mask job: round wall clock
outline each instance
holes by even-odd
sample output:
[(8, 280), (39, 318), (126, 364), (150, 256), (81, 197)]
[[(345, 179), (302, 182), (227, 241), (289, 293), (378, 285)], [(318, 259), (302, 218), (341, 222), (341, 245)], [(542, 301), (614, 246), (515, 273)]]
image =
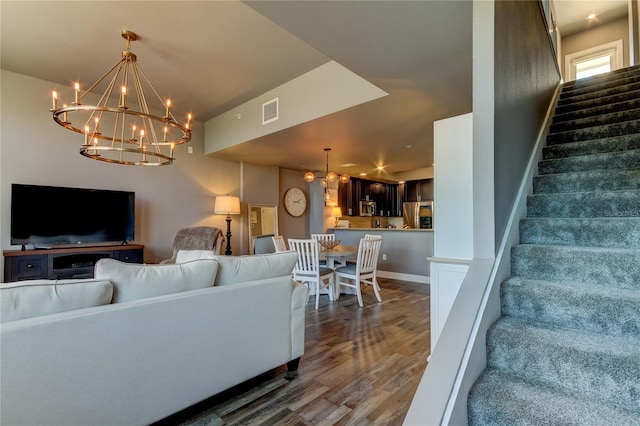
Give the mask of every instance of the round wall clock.
[(299, 188), (295, 187), (291, 187), (285, 192), (284, 199), (284, 207), (288, 214), (295, 217), (299, 217), (304, 213), (306, 209), (307, 201), (305, 193)]

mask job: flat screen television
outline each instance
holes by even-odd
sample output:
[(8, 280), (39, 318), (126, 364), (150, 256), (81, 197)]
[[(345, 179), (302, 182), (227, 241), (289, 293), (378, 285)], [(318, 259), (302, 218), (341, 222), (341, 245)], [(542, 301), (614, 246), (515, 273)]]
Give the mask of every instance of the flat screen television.
[(11, 201), (11, 244), (18, 245), (32, 244), (36, 246), (47, 246), (59, 244), (75, 244), (117, 242), (123, 243), (134, 240), (135, 192), (19, 184), (12, 184)]

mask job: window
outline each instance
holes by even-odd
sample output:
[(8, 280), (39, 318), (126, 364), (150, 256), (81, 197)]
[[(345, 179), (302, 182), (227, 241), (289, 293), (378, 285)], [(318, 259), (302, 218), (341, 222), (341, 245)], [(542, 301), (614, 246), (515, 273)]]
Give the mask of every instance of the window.
[(575, 66), (576, 70), (576, 79), (588, 77), (598, 74), (605, 73), (611, 71), (611, 55), (603, 55), (595, 58), (577, 62)]
[(619, 69), (623, 66), (622, 53), (623, 55), (622, 40), (616, 41), (565, 56), (565, 81), (569, 81)]

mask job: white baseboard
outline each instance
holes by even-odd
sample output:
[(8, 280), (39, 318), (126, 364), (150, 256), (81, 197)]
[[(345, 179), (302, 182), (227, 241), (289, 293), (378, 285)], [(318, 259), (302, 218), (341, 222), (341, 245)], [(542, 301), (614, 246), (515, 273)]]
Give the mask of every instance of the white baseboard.
[(428, 276), (409, 274), (378, 270), (376, 275), (381, 278), (386, 278), (399, 280), (404, 281), (408, 281), (425, 284), (430, 284), (430, 277)]

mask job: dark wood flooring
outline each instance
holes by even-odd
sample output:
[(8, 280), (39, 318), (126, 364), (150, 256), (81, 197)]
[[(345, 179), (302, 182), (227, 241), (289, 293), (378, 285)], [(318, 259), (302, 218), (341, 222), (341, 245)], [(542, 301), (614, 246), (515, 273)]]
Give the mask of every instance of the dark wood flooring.
[(355, 295), (344, 295), (336, 302), (330, 302), (326, 296), (321, 296), (319, 310), (314, 309), (314, 297), (307, 305), (306, 319), (305, 350), (299, 369), (299, 377), (291, 381), (284, 380), (285, 366), (269, 372), (164, 420), (158, 424), (192, 426), (243, 425), (401, 425), (426, 366), (430, 347), (429, 285), (386, 279), (379, 279), (383, 303), (377, 303), (370, 287), (363, 292), (365, 308), (359, 308)]

